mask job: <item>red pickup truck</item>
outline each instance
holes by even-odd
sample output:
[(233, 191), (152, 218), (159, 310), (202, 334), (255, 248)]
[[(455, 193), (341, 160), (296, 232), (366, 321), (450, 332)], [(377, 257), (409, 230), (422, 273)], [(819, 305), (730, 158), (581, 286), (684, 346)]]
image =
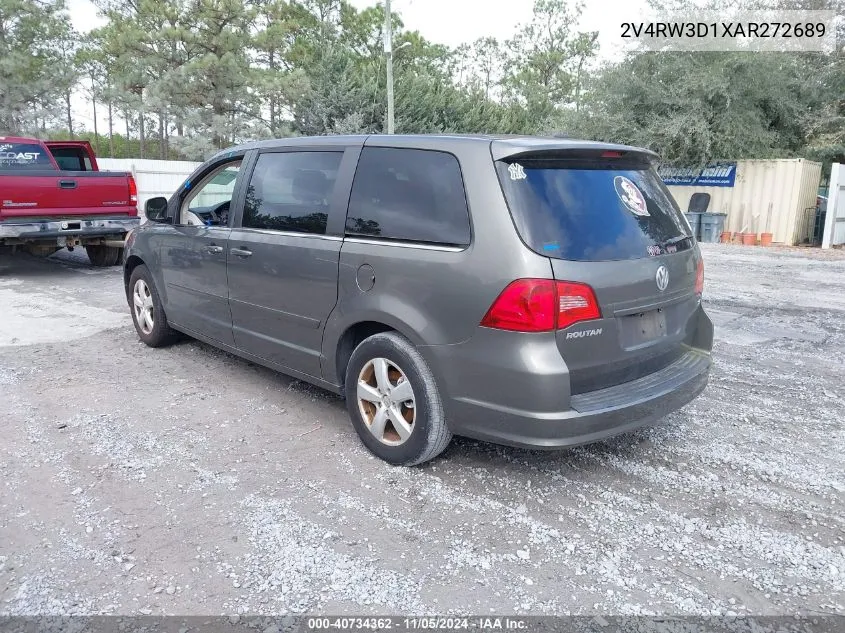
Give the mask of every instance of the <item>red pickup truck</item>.
[(70, 251), (76, 246), (84, 246), (92, 264), (96, 266), (111, 266), (120, 262), (125, 237), (130, 230), (140, 224), (137, 207), (137, 187), (131, 173), (99, 171), (94, 153), (87, 141), (44, 142), (34, 139), (0, 136), (0, 246), (21, 247), (33, 254), (47, 256), (66, 246)]

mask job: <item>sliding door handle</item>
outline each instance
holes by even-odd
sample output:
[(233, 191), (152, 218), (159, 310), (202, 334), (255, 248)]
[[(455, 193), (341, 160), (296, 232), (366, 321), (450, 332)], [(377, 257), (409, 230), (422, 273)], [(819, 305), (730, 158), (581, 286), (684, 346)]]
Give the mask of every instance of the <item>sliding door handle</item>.
[(238, 257), (245, 258), (252, 256), (252, 252), (248, 249), (244, 248), (231, 248), (230, 253)]

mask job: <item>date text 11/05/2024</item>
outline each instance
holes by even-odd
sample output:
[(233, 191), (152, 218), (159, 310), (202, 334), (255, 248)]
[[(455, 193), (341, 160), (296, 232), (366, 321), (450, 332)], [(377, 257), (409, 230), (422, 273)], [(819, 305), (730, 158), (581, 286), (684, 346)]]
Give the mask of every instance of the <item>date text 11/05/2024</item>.
[(402, 631), (425, 630), (445, 631), (450, 630), (509, 630), (516, 631), (528, 629), (528, 622), (524, 619), (512, 617), (491, 616), (461, 617), (445, 617), (425, 616), (419, 617), (386, 616), (382, 617), (321, 617), (307, 618), (307, 628), (313, 631), (328, 630), (343, 630), (348, 631), (359, 630), (382, 631), (393, 630)]

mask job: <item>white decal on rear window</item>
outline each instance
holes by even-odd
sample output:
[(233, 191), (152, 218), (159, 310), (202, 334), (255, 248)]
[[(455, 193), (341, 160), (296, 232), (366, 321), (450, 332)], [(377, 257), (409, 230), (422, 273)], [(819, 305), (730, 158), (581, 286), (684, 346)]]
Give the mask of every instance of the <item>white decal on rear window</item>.
[(40, 152), (23, 152), (15, 150), (15, 145), (11, 144), (2, 144), (0, 147), (0, 162), (6, 163), (17, 162), (37, 161), (40, 154)]
[(6, 152), (4, 153), (0, 153), (0, 160), (9, 161), (16, 161), (20, 162), (27, 161), (36, 161), (41, 153), (33, 152), (23, 152), (19, 153), (11, 152)]
[(614, 179), (614, 187), (619, 198), (628, 209), (637, 216), (645, 217), (650, 216), (644, 196), (637, 186), (629, 179), (623, 176), (616, 176)]
[(513, 163), (508, 166), (508, 170), (510, 175), (511, 180), (522, 180), (527, 179), (527, 176), (522, 165), (518, 163)]

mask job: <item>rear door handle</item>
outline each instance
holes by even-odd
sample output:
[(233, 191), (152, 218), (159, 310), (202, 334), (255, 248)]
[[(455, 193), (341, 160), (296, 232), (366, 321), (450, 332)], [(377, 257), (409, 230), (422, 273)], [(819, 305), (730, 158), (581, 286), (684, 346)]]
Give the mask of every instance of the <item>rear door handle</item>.
[(212, 245), (208, 245), (204, 247), (204, 251), (210, 254), (219, 254), (223, 252), (223, 246)]
[(234, 255), (242, 258), (246, 258), (251, 256), (253, 252), (248, 249), (235, 248), (231, 248), (230, 253)]
[(77, 188), (77, 181), (73, 180), (59, 180), (58, 185), (59, 183), (59, 188), (66, 189), (73, 189)]

